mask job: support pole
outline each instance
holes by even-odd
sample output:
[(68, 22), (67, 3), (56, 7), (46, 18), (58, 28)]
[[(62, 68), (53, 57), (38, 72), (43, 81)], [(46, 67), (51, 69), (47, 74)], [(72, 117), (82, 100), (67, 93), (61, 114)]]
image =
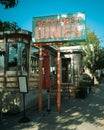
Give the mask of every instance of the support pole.
[(40, 45), (39, 48), (39, 89), (38, 98), (39, 112), (43, 111), (42, 110), (42, 83), (43, 79), (42, 72), (42, 59), (43, 61), (42, 54), (42, 45)]
[(47, 111), (49, 114), (51, 110), (50, 107), (50, 93), (51, 89), (49, 89), (48, 91), (47, 89), (48, 97), (48, 106)]
[(19, 123), (26, 123), (30, 121), (31, 120), (27, 117), (26, 116), (25, 101), (25, 93), (23, 91), (22, 95), (23, 93), (23, 107), (24, 111), (23, 112), (23, 116), (19, 121)]
[(61, 104), (61, 92), (60, 79), (60, 45), (62, 44), (58, 44), (57, 47), (58, 48), (57, 53), (57, 108), (58, 112), (60, 112)]

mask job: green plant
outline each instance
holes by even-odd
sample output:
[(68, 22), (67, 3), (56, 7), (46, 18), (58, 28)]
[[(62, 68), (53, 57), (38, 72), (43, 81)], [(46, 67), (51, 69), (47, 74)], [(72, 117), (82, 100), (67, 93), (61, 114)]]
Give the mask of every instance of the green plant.
[(83, 81), (83, 80), (79, 82), (79, 85), (76, 91), (76, 97), (79, 98), (86, 98), (88, 93), (87, 94), (87, 89), (89, 89), (90, 84), (91, 83), (87, 81)]

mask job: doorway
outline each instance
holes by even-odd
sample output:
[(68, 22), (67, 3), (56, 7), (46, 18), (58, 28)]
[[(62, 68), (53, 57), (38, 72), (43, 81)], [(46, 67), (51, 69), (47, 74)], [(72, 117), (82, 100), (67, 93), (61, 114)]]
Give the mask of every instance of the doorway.
[(70, 80), (71, 68), (71, 58), (62, 58), (62, 83), (69, 83), (71, 79)]

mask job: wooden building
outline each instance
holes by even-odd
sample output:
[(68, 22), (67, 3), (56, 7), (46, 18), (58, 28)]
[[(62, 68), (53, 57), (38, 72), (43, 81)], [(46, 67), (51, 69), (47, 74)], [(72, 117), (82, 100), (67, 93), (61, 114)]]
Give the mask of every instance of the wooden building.
[[(36, 45), (32, 43), (31, 32), (23, 30), (19, 30), (21, 31), (8, 31), (0, 32), (0, 105), (3, 112), (11, 111), (13, 112), (17, 110), (17, 111), (21, 111), (23, 110), (23, 106), (22, 95), (19, 90), (18, 77), (19, 75), (23, 75), (27, 77), (28, 82), (28, 92), (26, 95), (26, 108), (28, 108), (35, 105), (36, 107), (39, 102), (40, 104), (39, 108), (40, 112), (42, 109), (42, 105), (41, 103), (46, 101), (47, 99), (47, 89), (44, 88), (44, 72), (43, 63), (44, 59), (43, 54), (44, 50), (47, 50), (49, 54), (50, 60), (50, 71), (51, 87), (50, 85), (51, 91), (51, 96), (55, 95), (57, 102), (58, 111), (60, 111), (60, 100), (61, 96), (64, 96), (64, 91), (68, 90), (67, 94), (72, 91), (75, 90), (78, 85), (79, 79), (80, 81), (80, 76), (83, 68), (82, 63), (83, 54), (82, 50), (77, 48), (78, 49), (67, 47), (66, 48), (62, 47), (60, 48), (61, 45), (57, 44), (54, 47), (54, 44), (45, 45), (41, 47)], [(41, 66), (42, 71), (40, 73), (40, 64)], [(41, 51), (41, 58), (40, 56), (40, 49)], [(40, 85), (40, 80), (42, 80), (41, 84)], [(60, 87), (59, 89), (58, 87), (58, 83)], [(74, 95), (72, 92), (72, 96), (74, 96), (75, 92)], [(60, 58), (59, 56), (60, 53)], [(58, 61), (56, 60), (59, 59)], [(61, 81), (56, 81), (59, 80)], [(40, 92), (41, 89), (41, 94)]]

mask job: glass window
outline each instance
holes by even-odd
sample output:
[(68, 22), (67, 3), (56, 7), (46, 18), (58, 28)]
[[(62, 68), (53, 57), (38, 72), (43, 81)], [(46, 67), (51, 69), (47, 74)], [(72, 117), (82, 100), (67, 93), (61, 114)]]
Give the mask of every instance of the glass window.
[(71, 58), (62, 58), (62, 83), (71, 83), (72, 78), (71, 69)]
[(4, 48), (4, 44), (2, 39), (0, 42), (0, 74), (4, 73), (4, 55), (5, 53)]
[(27, 62), (29, 57), (28, 56), (28, 52), (29, 48), (28, 50), (28, 44), (15, 42), (10, 42), (12, 43), (9, 42), (7, 47), (8, 49), (7, 48), (8, 52), (8, 56), (7, 59), (8, 63), (7, 70), (10, 71), (11, 71), (26, 72), (26, 74), (28, 70), (28, 66)]
[(38, 48), (32, 47), (30, 49), (30, 73), (37, 74), (39, 71), (39, 61), (38, 63), (39, 59)]
[(8, 60), (8, 70), (14, 71), (15, 70), (16, 72), (17, 68), (17, 44), (11, 43), (9, 43), (8, 48), (9, 52), (8, 50), (9, 55)]
[(28, 68), (27, 63), (28, 53), (28, 49), (26, 45), (28, 45), (23, 43), (18, 43), (18, 71), (23, 71), (27, 72), (28, 69), (26, 68)]

